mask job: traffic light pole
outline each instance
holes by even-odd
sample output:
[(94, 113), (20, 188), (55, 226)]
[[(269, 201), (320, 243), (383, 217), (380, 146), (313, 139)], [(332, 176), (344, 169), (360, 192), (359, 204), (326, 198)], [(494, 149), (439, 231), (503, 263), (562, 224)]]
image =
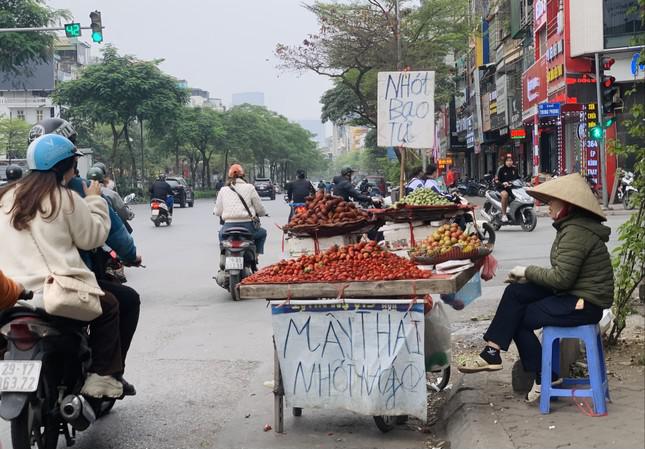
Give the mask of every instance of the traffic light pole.
[[(0, 33), (19, 32), (39, 32), (60, 31), (64, 31), (66, 27), (39, 27), (35, 28), (0, 28)], [(90, 30), (93, 29), (89, 26), (81, 26), (81, 30)]]
[[(608, 207), (608, 191), (607, 184), (606, 161), (606, 135), (603, 128), (603, 135), (598, 141), (600, 155), (602, 194), (602, 199), (604, 207)], [(603, 103), (601, 93), (601, 84), (602, 82), (600, 74), (600, 58), (599, 53), (594, 53), (595, 61), (595, 68), (596, 84), (598, 108), (597, 107), (598, 122), (602, 128), (604, 122), (603, 117)]]

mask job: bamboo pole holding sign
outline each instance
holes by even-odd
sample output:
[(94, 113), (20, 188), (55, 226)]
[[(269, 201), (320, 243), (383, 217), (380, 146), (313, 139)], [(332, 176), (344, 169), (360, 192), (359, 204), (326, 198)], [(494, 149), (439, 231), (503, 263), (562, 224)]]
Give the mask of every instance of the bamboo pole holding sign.
[(405, 183), (406, 175), (405, 171), (406, 163), (406, 156), (407, 152), (405, 147), (399, 147), (400, 152), (401, 156), (400, 173), (399, 196), (399, 200), (405, 196)]

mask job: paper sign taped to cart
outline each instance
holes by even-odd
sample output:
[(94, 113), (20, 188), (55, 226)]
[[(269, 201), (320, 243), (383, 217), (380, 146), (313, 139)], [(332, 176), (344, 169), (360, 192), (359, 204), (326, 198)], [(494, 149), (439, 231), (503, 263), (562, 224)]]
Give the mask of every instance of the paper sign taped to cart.
[(341, 408), (367, 415), (410, 415), (425, 420), (427, 413), (426, 380), (424, 356), (424, 327), (423, 304), (417, 304), (410, 308), (409, 304), (387, 305), (340, 304), (336, 305), (285, 305), (272, 307), (273, 326), (276, 348), (280, 363), (287, 406), (306, 408)]

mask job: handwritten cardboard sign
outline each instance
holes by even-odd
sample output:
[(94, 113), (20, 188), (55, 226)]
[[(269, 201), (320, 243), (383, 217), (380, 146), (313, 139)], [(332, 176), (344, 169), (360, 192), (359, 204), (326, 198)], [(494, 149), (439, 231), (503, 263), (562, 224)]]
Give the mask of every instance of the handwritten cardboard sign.
[(427, 413), (426, 383), (424, 355), (424, 327), (423, 304), (414, 305), (409, 311), (409, 305), (369, 305), (346, 304), (342, 305), (272, 306), (273, 330), (283, 379), (286, 403), (290, 407), (313, 408), (340, 408), (367, 415), (410, 415), (425, 420)]
[(435, 132), (434, 104), (435, 76), (435, 71), (410, 71), (406, 72), (378, 72), (378, 145), (383, 147), (396, 146), (401, 146), (409, 148), (430, 148), (434, 146)]

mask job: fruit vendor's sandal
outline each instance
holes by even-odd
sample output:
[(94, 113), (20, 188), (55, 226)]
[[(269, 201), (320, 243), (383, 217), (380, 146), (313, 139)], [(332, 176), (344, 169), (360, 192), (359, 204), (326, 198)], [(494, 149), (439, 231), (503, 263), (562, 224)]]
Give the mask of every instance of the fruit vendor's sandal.
[(465, 361), (458, 366), (458, 370), (462, 373), (468, 374), (481, 372), (488, 371), (498, 371), (503, 368), (502, 364), (491, 364), (487, 362), (482, 358), (478, 356), (478, 357), (472, 360)]

